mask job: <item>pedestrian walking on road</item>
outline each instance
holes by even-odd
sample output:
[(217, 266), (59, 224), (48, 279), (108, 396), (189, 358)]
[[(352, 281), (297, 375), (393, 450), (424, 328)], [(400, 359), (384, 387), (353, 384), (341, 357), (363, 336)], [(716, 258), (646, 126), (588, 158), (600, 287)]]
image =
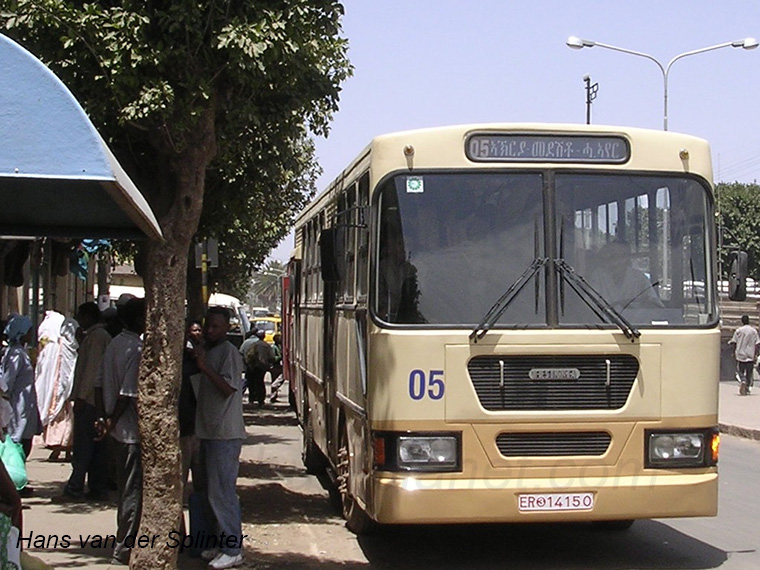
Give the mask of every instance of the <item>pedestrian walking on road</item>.
[(242, 407), (242, 383), (243, 361), (237, 348), (226, 339), (230, 327), (229, 312), (222, 307), (209, 307), (206, 316), (204, 330), (205, 345), (196, 347), (196, 361), (201, 373), (198, 389), (198, 400), (196, 418), (196, 434), (200, 441), (205, 473), (206, 495), (212, 531), (219, 539), (218, 545), (201, 552), (202, 559), (209, 560), (209, 567), (218, 570), (243, 565), (242, 544), (243, 539), (241, 513), (236, 488), (242, 444), (246, 435)]
[(254, 369), (248, 365), (247, 358), (248, 350), (258, 341), (257, 330), (256, 328), (252, 328), (245, 336), (244, 340), (240, 346), (239, 351), (243, 360), (244, 366), (244, 379), (243, 390), (248, 390), (248, 400), (250, 404), (254, 401), (253, 394), (253, 390), (254, 378), (256, 374)]
[(275, 357), (272, 347), (265, 341), (266, 331), (262, 330), (257, 330), (253, 343), (249, 345), (244, 354), (246, 369), (246, 376), (248, 388), (248, 395), (249, 403), (258, 403), (259, 407), (264, 407), (266, 396), (265, 377), (266, 373), (270, 371), (273, 365)]
[(273, 342), (272, 349), (274, 357), (274, 362), (270, 371), (271, 378), (270, 395), (270, 403), (275, 403), (277, 400), (279, 391), (284, 382), (282, 358), (282, 335), (279, 333), (275, 333), (273, 337)]
[(753, 370), (760, 346), (760, 336), (755, 328), (751, 326), (749, 316), (745, 314), (741, 316), (742, 326), (735, 330), (732, 338), (728, 343), (735, 345), (734, 357), (735, 356), (738, 378), (740, 382), (740, 395), (748, 395), (751, 391), (753, 383)]

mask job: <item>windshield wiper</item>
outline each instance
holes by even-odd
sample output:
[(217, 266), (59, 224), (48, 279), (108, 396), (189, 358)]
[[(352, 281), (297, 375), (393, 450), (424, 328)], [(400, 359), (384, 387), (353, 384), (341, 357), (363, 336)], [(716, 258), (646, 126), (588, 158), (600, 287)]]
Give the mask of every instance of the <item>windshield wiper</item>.
[(560, 275), (589, 307), (601, 318), (605, 318), (619, 327), (626, 337), (633, 341), (641, 335), (640, 331), (633, 325), (599, 293), (581, 276), (577, 274), (574, 268), (568, 264), (562, 259), (555, 259), (554, 264), (557, 271)]
[(483, 337), (504, 312), (512, 301), (536, 273), (548, 262), (548, 258), (538, 258), (537, 256), (526, 270), (505, 292), (494, 304), (473, 330), (468, 337), (476, 342)]

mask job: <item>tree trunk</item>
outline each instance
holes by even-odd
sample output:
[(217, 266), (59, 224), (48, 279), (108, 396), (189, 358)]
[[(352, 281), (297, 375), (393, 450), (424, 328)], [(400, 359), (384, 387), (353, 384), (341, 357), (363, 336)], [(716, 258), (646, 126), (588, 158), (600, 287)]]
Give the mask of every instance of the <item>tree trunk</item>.
[(181, 356), (184, 326), (184, 282), (186, 274), (186, 257), (181, 244), (150, 243), (148, 254), (148, 268), (144, 279), (147, 303), (146, 333), (144, 337), (138, 396), (138, 402), (143, 472), (143, 505), (140, 535), (159, 536), (152, 548), (133, 548), (130, 567), (149, 569), (176, 569), (178, 550), (166, 548), (169, 532), (180, 530), (180, 518), (182, 514), (182, 494), (177, 405), (181, 374)]
[(187, 285), (186, 289), (187, 307), (187, 314), (189, 319), (201, 319), (204, 315), (205, 307), (202, 292), (202, 276), (201, 269), (195, 267), (195, 259), (194, 248), (190, 249), (188, 260)]
[(147, 246), (147, 260), (144, 277), (147, 306), (146, 330), (144, 335), (138, 392), (138, 407), (143, 473), (143, 506), (139, 535), (158, 536), (155, 543), (145, 548), (133, 547), (130, 568), (152, 570), (177, 568), (178, 548), (172, 548), (169, 533), (180, 530), (182, 511), (181, 463), (179, 446), (178, 397), (181, 380), (181, 367), (185, 325), (185, 297), (188, 251), (199, 222), (203, 201), (205, 170), (215, 151), (212, 111), (208, 111), (198, 124), (195, 144), (190, 144), (186, 152), (168, 157), (160, 184), (164, 202), (156, 201), (154, 207), (165, 238), (164, 242), (152, 241)]

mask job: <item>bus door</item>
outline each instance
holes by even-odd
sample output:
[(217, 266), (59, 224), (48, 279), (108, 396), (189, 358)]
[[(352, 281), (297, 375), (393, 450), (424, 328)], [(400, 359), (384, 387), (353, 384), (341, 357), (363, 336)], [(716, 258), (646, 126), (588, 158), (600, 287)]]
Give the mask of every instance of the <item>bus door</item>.
[(296, 336), (294, 332), (298, 330), (295, 312), (295, 307), (299, 306), (298, 300), (300, 283), (300, 262), (295, 259), (291, 259), (287, 267), (287, 274), (281, 278), (281, 300), (282, 322), (281, 330), (282, 342), (282, 363), (284, 379), (288, 382), (288, 401), (299, 419), (303, 418), (303, 406), (301, 401), (302, 395), (297, 387), (297, 379), (295, 371), (297, 362), (299, 362)]
[(328, 455), (333, 448), (336, 427), (336, 393), (337, 389), (335, 376), (336, 344), (336, 302), (339, 285), (338, 254), (337, 249), (338, 245), (337, 232), (334, 228), (324, 228), (320, 236), (321, 264), (323, 283), (322, 361), (323, 365), (322, 376), (325, 394), (324, 421)]

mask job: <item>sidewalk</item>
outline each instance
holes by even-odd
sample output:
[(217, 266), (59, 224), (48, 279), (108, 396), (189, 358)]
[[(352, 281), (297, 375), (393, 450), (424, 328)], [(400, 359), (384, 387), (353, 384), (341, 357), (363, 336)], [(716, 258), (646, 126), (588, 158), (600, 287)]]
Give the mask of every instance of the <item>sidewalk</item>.
[[(24, 551), (55, 568), (85, 568), (94, 570), (127, 569), (125, 565), (110, 565), (113, 544), (103, 544), (107, 537), (114, 534), (116, 529), (116, 493), (111, 493), (111, 501), (95, 502), (75, 501), (57, 502), (52, 498), (61, 496), (63, 487), (72, 470), (68, 462), (53, 462), (46, 460), (51, 452), (40, 445), (34, 448), (27, 463), (27, 471), (33, 492), (31, 497), (23, 499), (23, 538), (28, 539), (31, 535), (32, 543), (23, 542)], [(192, 570), (208, 568), (207, 563), (198, 558), (192, 558), (180, 553), (179, 568)]]
[(746, 396), (739, 396), (739, 384), (735, 381), (725, 381), (720, 383), (719, 424), (722, 433), (755, 440), (760, 440), (760, 385), (756, 384), (752, 394)]
[[(33, 490), (31, 497), (23, 498), (23, 538), (33, 540), (22, 543), (26, 552), (55, 568), (78, 568), (92, 570), (125, 570), (127, 565), (111, 564), (114, 535), (116, 531), (116, 492), (111, 492), (110, 501), (97, 502), (77, 501), (60, 501), (63, 487), (71, 472), (71, 464), (65, 461), (48, 461), (50, 453), (35, 437), (35, 444), (27, 464), (29, 485)], [(244, 414), (247, 436), (241, 451), (241, 470), (238, 480), (238, 493), (242, 498), (251, 486), (261, 484), (258, 471), (249, 466), (262, 460), (262, 447), (256, 444), (266, 437), (271, 425), (296, 425), (295, 417), (282, 397), (279, 402), (262, 410), (245, 407)], [(199, 570), (208, 568), (208, 563), (200, 558), (192, 558), (186, 551), (179, 554), (178, 565), (179, 570)], [(173, 547), (179, 547), (178, 535), (173, 528), (157, 539)], [(241, 569), (265, 568), (250, 558), (253, 545), (247, 540), (248, 557)], [(244, 505), (243, 534), (254, 537), (252, 523)], [(189, 526), (188, 511), (184, 509), (185, 523)]]
[[(279, 568), (314, 568), (323, 565), (320, 553), (312, 554), (313, 541), (318, 544), (342, 525), (342, 520), (328, 500), (326, 492), (317, 478), (307, 474), (298, 463), (290, 465), (300, 457), (300, 434), (295, 417), (284, 398), (280, 396), (280, 401), (263, 409), (244, 406), (244, 414), (247, 436), (242, 448), (237, 486), (242, 508), (245, 562), (241, 569), (273, 570)], [(33, 495), (23, 499), (23, 536), (27, 540), (32, 532), (31, 547), (24, 546), (27, 553), (57, 569), (124, 570), (127, 566), (110, 564), (113, 545), (102, 542), (116, 531), (116, 496), (112, 492), (110, 502), (61, 502), (50, 499), (60, 496), (71, 471), (70, 463), (47, 461), (50, 451), (40, 445), (34, 448), (27, 463), (27, 470)], [(179, 553), (178, 566), (179, 570), (199, 570), (208, 568), (208, 562)], [(158, 539), (173, 548), (179, 546), (174, 529), (166, 529)], [(339, 553), (347, 560), (356, 554), (345, 549)], [(185, 520), (188, 524), (188, 515), (185, 509)]]

